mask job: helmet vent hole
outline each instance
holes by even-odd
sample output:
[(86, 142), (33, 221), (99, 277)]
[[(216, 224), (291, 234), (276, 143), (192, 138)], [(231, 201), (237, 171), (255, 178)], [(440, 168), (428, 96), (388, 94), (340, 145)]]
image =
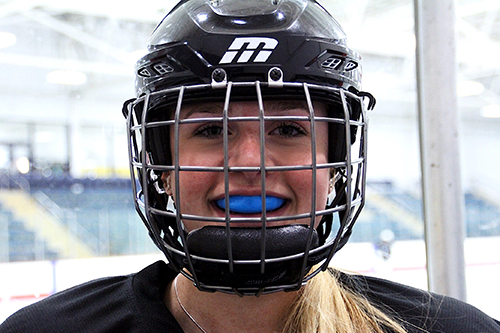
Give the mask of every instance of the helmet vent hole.
[(158, 63), (153, 66), (154, 70), (160, 75), (164, 75), (173, 72), (174, 70), (171, 66), (165, 63)]
[(321, 63), (321, 67), (325, 69), (326, 70), (338, 70), (343, 60), (336, 57), (329, 57)]
[(358, 67), (358, 64), (357, 63), (353, 61), (349, 61), (345, 66), (344, 70), (347, 71), (349, 71), (354, 69)]

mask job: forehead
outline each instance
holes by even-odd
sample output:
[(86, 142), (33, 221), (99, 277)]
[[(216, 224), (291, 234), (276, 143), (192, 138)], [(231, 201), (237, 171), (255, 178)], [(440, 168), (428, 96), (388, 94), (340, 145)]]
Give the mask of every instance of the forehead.
[[(282, 115), (292, 114), (309, 115), (310, 109), (305, 101), (293, 100), (273, 100), (271, 101), (264, 101), (263, 104), (264, 113), (274, 115)], [(200, 113), (207, 114), (222, 115), (224, 108), (224, 103), (209, 102), (207, 103), (200, 103), (188, 104), (182, 107), (181, 114), (181, 118), (188, 118)], [(259, 111), (259, 106), (257, 101), (237, 101), (229, 103), (228, 111), (230, 115), (239, 115), (243, 116), (248, 115), (258, 115)], [(313, 111), (316, 116), (326, 116), (326, 104), (319, 102), (313, 102)]]

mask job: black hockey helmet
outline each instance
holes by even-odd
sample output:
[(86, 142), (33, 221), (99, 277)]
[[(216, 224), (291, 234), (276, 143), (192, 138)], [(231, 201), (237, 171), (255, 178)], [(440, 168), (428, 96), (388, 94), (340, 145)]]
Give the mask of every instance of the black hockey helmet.
[[(199, 289), (248, 294), (298, 289), (321, 269), (325, 269), (334, 253), (348, 240), (354, 223), (364, 203), (366, 148), (365, 98), (370, 109), (374, 106), (374, 98), (361, 90), (361, 65), (359, 55), (347, 47), (345, 34), (339, 24), (314, 0), (186, 0), (179, 3), (155, 29), (149, 41), (148, 54), (138, 61), (136, 71), (136, 98), (126, 102), (122, 110), (128, 121), (130, 164), (137, 209), (155, 243), (165, 254), (171, 266), (192, 280)], [(174, 174), (176, 180), (181, 172), (200, 171), (229, 173), (233, 171), (226, 163), (219, 168), (179, 165), (178, 127), (182, 124), (179, 114), (184, 104), (206, 102), (220, 102), (227, 106), (234, 101), (255, 101), (262, 105), (262, 100), (301, 100), (310, 108), (308, 120), (313, 128), (316, 121), (328, 122), (329, 160), (327, 164), (317, 164), (313, 155), (310, 165), (300, 167), (315, 171), (324, 167), (332, 170), (333, 189), (326, 207), (313, 207), (307, 216), (311, 221), (310, 225), (293, 225), (269, 228), (265, 225), (273, 219), (266, 217), (266, 199), (262, 200), (262, 214), (258, 228), (234, 228), (229, 212), (223, 220), (202, 215), (188, 218), (221, 224), (192, 231), (185, 230), (179, 185), (172, 197), (166, 195), (161, 175), (166, 172)], [(328, 107), (328, 117), (315, 118), (313, 102), (322, 102)], [(271, 171), (262, 158), (259, 172)], [(281, 166), (281, 171), (298, 169), (294, 166)], [(318, 216), (322, 217), (319, 227), (315, 228), (314, 221)], [(226, 112), (219, 121), (227, 123), (229, 117)], [(262, 198), (266, 195), (264, 176), (262, 182)], [(291, 221), (305, 216), (287, 216)], [(229, 195), (226, 191), (225, 203), (229, 204)], [(266, 122), (264, 115), (255, 121)], [(315, 175), (310, 179), (315, 187)], [(319, 268), (310, 273), (314, 265)], [(315, 145), (314, 135), (311, 144)]]

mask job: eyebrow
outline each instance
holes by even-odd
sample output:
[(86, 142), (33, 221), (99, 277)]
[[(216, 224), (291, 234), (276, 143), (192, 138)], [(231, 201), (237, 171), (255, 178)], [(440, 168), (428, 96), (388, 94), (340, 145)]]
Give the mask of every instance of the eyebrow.
[(306, 111), (309, 111), (309, 109), (304, 101), (300, 100), (295, 100), (297, 101), (274, 101), (268, 105), (265, 109), (265, 110), (272, 111), (282, 111), (298, 109), (302, 109)]
[[(268, 112), (284, 111), (301, 109), (309, 113), (309, 109), (305, 101), (270, 101), (269, 103), (265, 103), (264, 110)], [(221, 115), (223, 111), (223, 106), (216, 104), (203, 104), (199, 105), (195, 105), (192, 109), (188, 111), (184, 118), (187, 119), (197, 112), (202, 113)]]
[(199, 112), (199, 113), (218, 114), (222, 114), (222, 112), (223, 108), (217, 105), (211, 104), (200, 104), (202, 105), (197, 105), (187, 112), (184, 119), (188, 119), (193, 114)]

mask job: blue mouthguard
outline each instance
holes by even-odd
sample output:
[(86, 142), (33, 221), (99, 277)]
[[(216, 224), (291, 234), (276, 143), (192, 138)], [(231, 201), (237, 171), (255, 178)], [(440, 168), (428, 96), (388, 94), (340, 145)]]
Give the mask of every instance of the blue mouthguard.
[[(229, 196), (229, 203), (230, 211), (236, 213), (245, 213), (249, 214), (262, 212), (262, 196)], [(266, 196), (266, 211), (271, 211), (279, 208), (283, 205), (285, 201), (284, 199), (272, 196)], [(216, 204), (222, 209), (226, 209), (225, 199), (223, 198), (216, 201)]]

